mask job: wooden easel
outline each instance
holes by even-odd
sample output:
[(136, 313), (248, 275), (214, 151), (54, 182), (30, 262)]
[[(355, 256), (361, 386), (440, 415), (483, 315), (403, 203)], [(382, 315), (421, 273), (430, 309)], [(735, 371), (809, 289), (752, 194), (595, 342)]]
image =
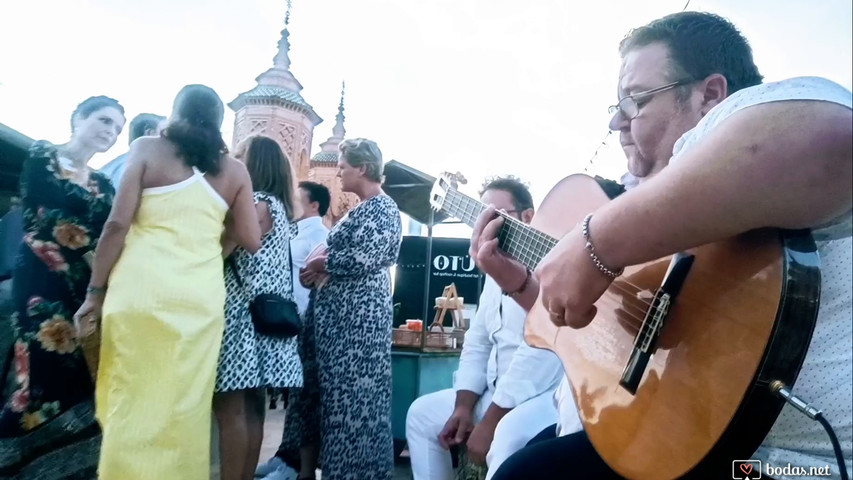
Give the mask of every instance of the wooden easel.
[(461, 327), (462, 315), (461, 309), (464, 307), (458, 302), (459, 297), (454, 283), (449, 284), (451, 285), (445, 287), (442, 296), (445, 300), (443, 305), (439, 306), (437, 301), (435, 306), (436, 314), (434, 320), (430, 326), (431, 327), (437, 325), (442, 326), (445, 315), (450, 312), (453, 323), (453, 327), (456, 328)]

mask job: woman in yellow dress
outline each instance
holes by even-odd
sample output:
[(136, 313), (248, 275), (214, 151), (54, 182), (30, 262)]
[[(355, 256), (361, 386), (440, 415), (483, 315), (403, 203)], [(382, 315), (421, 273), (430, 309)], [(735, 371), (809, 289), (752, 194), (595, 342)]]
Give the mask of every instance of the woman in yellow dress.
[(225, 108), (215, 92), (204, 85), (188, 85), (177, 95), (169, 124), (160, 137), (143, 137), (132, 144), (120, 189), (97, 248), (86, 301), (74, 317), (83, 336), (101, 319), (102, 343), (96, 389), (96, 415), (104, 430), (98, 477), (103, 480), (208, 480), (209, 472), (211, 404), (224, 322), (225, 293), (221, 241), (232, 242), (253, 253), (260, 247), (260, 229), (254, 205), (251, 181), (243, 164), (229, 157), (220, 130)]

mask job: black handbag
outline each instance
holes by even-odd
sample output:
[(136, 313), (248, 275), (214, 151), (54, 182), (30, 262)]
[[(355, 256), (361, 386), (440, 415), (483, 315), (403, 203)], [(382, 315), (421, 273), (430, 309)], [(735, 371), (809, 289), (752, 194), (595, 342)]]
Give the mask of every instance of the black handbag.
[[(297, 335), (301, 331), (302, 323), (296, 303), (277, 294), (270, 293), (256, 295), (250, 302), (249, 306), (251, 317), (255, 330), (262, 335), (278, 338), (289, 338)], [(229, 256), (228, 263), (239, 286), (244, 289), (244, 285), (239, 273), (233, 256)], [(291, 280), (291, 295), (292, 293), (292, 266), (290, 270)]]

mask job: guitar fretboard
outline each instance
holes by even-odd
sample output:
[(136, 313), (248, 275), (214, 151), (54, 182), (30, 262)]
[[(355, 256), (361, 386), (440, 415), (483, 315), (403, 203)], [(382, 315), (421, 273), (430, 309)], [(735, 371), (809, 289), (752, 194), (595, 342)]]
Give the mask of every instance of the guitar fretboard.
[[(527, 225), (507, 214), (498, 212), (505, 220), (498, 237), (500, 249), (532, 270), (536, 267), (545, 255), (557, 244), (557, 240)], [(442, 209), (469, 226), (473, 227), (479, 214), (486, 208), (484, 204), (461, 193), (454, 189), (448, 189)]]

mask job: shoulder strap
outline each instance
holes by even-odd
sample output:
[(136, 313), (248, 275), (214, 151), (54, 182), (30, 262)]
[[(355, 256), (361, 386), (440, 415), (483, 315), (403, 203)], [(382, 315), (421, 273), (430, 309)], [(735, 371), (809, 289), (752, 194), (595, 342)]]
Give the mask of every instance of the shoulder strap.
[(620, 195), (625, 192), (625, 187), (617, 182), (596, 175), (594, 178), (611, 201)]
[(291, 239), (290, 235), (289, 228), (287, 233), (288, 255), (288, 268), (290, 273), (291, 281), (290, 290), (291, 294), (291, 298), (295, 301), (295, 297), (293, 291), (294, 286), (293, 269), (293, 264), (291, 244)]
[(230, 269), (231, 269), (237, 283), (240, 288), (243, 288), (244, 285), (241, 277), (238, 271), (236, 263), (233, 254), (227, 257), (226, 262)]

